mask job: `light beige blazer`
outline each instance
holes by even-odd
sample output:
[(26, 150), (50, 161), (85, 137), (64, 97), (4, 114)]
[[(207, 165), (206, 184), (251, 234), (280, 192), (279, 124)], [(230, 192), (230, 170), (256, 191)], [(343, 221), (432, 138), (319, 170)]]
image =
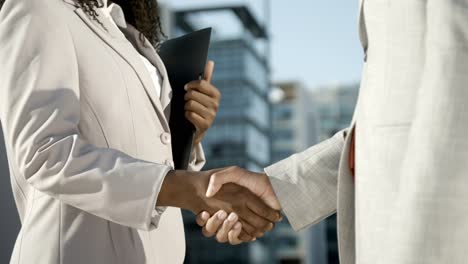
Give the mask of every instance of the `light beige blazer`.
[(361, 40), (366, 55), (360, 92), (352, 127), (356, 126), (356, 177), (354, 183), (350, 173), (348, 163), (350, 140), (343, 131), (332, 138), (303, 152), (297, 154), (266, 169), (287, 216), (295, 229), (302, 229), (317, 222), (337, 211), (340, 259), (342, 264), (468, 264), (468, 135), (468, 2), (464, 0), (439, 0), (427, 1), (405, 0), (361, 0), (360, 25)]
[[(89, 17), (70, 0), (7, 0), (0, 14), (0, 113), (9, 161), (14, 195), (22, 225), (10, 263), (182, 263), (185, 255), (184, 231), (180, 210), (175, 208), (155, 208), (158, 193), (166, 173), (173, 168), (170, 132), (168, 122), (171, 97), (171, 89), (163, 63), (149, 43), (145, 47), (138, 39), (138, 32), (119, 17), (114, 19), (123, 27), (121, 32), (106, 20), (101, 20), (102, 25)], [(161, 72), (163, 80), (161, 98), (157, 98), (155, 88), (137, 50), (151, 61)], [(192, 156), (191, 170), (199, 170), (205, 161), (199, 145)], [(101, 11), (96, 12), (102, 18)]]

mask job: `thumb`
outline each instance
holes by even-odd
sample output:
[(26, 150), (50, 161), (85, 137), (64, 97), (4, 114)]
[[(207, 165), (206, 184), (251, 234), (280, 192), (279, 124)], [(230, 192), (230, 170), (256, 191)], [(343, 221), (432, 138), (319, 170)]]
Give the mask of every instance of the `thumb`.
[(210, 179), (207, 190), (206, 195), (208, 198), (212, 197), (221, 189), (224, 184), (230, 183), (234, 183), (238, 184), (240, 179), (239, 180), (239, 175), (235, 173), (236, 172), (228, 168), (227, 169), (217, 170), (214, 171), (210, 178)]
[(205, 71), (204, 75), (205, 79), (208, 83), (211, 83), (214, 69), (214, 65), (215, 65), (214, 61), (210, 61), (212, 60), (208, 61), (205, 67)]
[(210, 179), (206, 193), (206, 197), (210, 198), (211, 197), (212, 197), (220, 190), (224, 183), (225, 184), (226, 183), (224, 179), (225, 178), (221, 172), (216, 172), (211, 175)]

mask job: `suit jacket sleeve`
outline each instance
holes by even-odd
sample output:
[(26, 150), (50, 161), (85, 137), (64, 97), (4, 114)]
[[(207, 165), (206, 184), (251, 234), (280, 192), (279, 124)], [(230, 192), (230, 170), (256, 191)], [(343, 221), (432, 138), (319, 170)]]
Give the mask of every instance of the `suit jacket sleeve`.
[(403, 157), (403, 167), (398, 173), (400, 180), (396, 210), (393, 215), (388, 249), (394, 249), (387, 263), (465, 263), (468, 255), (466, 250), (468, 227), (468, 138), (467, 133), (468, 103), (468, 6), (466, 1), (447, 0), (445, 1), (428, 1), (425, 5), (427, 27), (424, 46), (426, 59), (419, 87), (413, 121), (410, 127), (408, 145)]
[(336, 212), (337, 204), (337, 185), (338, 173), (341, 155), (343, 149), (346, 130), (342, 130), (333, 137), (317, 145), (312, 147), (301, 153), (296, 154), (265, 169), (265, 171), (269, 177), (275, 192), (290, 223), (296, 231), (305, 228), (318, 222), (330, 215)]
[[(33, 187), (65, 203), (102, 218), (123, 225), (140, 229), (149, 229), (156, 223), (152, 217), (158, 194), (164, 178), (170, 169), (168, 166), (151, 163), (136, 159), (114, 149), (95, 147), (82, 138), (77, 127), (80, 120), (80, 94), (77, 62), (72, 37), (66, 25), (59, 16), (48, 11), (42, 1), (21, 1), (13, 5), (6, 5), (2, 11), (1, 21), (9, 20), (9, 23), (0, 23), (0, 69), (1, 73), (0, 88), (0, 111), (7, 145), (13, 154), (10, 158), (11, 162)], [(16, 27), (5, 28), (11, 25)]]

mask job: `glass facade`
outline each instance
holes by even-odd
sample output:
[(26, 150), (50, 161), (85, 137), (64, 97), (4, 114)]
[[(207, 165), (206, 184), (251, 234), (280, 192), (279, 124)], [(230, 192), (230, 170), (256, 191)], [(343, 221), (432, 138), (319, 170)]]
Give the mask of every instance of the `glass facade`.
[(204, 146), (208, 162), (206, 169), (234, 165), (249, 167), (262, 168), (270, 162), (270, 146), (269, 134), (270, 120), (269, 116), (270, 108), (267, 96), (269, 81), (268, 71), (265, 62), (261, 60), (260, 55), (253, 54), (253, 49), (249, 49), (249, 43), (243, 38), (232, 40), (221, 40), (211, 44), (209, 58), (216, 63), (213, 83), (220, 89), (222, 96), (219, 112), (215, 123), (208, 133), (204, 142)]
[[(235, 165), (254, 171), (260, 171), (271, 162), (270, 132), (271, 128), (270, 113), (270, 104), (268, 100), (268, 95), (270, 84), (269, 68), (264, 54), (259, 53), (258, 49), (254, 48), (256, 39), (246, 34), (233, 39), (221, 39), (215, 38), (210, 45), (209, 59), (215, 61), (215, 69), (212, 82), (220, 91), (222, 95), (219, 112), (215, 121), (206, 136), (203, 142), (207, 162), (205, 170)], [(234, 247), (217, 243), (214, 239), (204, 239), (199, 228), (196, 224), (194, 216), (190, 213), (184, 213), (187, 242), (187, 255), (185, 264), (247, 263), (270, 264), (275, 263), (268, 242), (268, 236), (254, 243)]]

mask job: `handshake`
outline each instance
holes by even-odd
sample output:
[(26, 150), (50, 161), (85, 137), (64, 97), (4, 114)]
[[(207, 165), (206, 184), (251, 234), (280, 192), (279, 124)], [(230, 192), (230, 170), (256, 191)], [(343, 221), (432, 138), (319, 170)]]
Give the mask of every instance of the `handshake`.
[(281, 207), (275, 195), (267, 175), (248, 171), (237, 167), (200, 172), (174, 171), (168, 174), (159, 193), (157, 206), (170, 206), (188, 210), (197, 215), (197, 223), (203, 227), (203, 234), (208, 237), (216, 236), (216, 240), (221, 243), (228, 242), (233, 245), (254, 241), (257, 237), (262, 237), (265, 232), (271, 231), (274, 227), (275, 223), (282, 220), (280, 211)]

